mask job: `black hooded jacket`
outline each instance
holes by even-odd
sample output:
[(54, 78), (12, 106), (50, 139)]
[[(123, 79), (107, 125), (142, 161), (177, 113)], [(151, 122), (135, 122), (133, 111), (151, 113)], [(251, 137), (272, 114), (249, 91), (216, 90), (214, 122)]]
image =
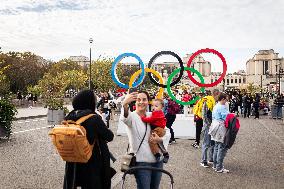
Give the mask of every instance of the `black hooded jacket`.
[(80, 186), (85, 189), (94, 189), (92, 188), (101, 189), (107, 189), (111, 188), (111, 178), (113, 175), (113, 171), (110, 166), (110, 156), (108, 147), (106, 143), (113, 140), (114, 135), (111, 130), (108, 129), (103, 121), (100, 116), (95, 113), (94, 113), (95, 109), (96, 100), (94, 95), (92, 91), (86, 90), (80, 92), (73, 100), (72, 104), (74, 109), (66, 116), (65, 120), (71, 120), (75, 121), (84, 116), (91, 114), (95, 114), (95, 115), (90, 118), (81, 124), (86, 130), (87, 134), (87, 138), (90, 144), (92, 144), (95, 142), (92, 155), (90, 159), (87, 163), (76, 163), (76, 172), (74, 180), (74, 167), (75, 163), (66, 162), (64, 182), (64, 189), (68, 189), (72, 188), (73, 182), (75, 179), (75, 185)]

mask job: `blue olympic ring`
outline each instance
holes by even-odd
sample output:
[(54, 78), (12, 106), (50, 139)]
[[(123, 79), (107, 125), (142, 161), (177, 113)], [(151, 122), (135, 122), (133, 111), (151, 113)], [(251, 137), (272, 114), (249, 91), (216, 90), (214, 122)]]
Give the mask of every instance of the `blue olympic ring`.
[(127, 89), (130, 87), (128, 85), (120, 82), (118, 78), (117, 80), (116, 68), (118, 63), (125, 57), (133, 57), (138, 60), (139, 64), (140, 65), (141, 65), (142, 72), (140, 76), (136, 82), (134, 82), (132, 87), (134, 88), (141, 84), (144, 78), (145, 74), (145, 65), (142, 60), (139, 56), (133, 53), (124, 53), (120, 55), (114, 60), (114, 61), (112, 65), (111, 73), (112, 79), (119, 87)]

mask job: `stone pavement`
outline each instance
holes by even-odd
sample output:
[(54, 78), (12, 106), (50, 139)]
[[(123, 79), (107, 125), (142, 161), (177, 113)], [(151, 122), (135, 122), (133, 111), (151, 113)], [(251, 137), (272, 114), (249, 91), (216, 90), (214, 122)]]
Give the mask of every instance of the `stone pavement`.
[[(47, 116), (48, 109), (43, 107), (32, 107), (30, 108), (19, 108), (17, 109), (18, 113), (15, 117), (16, 117), (16, 120), (23, 119), (34, 118), (43, 117)], [(72, 110), (72, 106), (70, 105), (65, 106), (70, 110)]]
[[(199, 165), (201, 150), (191, 147), (192, 140), (184, 140), (178, 139), (177, 143), (169, 146), (170, 159), (169, 163), (165, 165), (165, 169), (172, 173), (175, 181), (175, 188), (181, 189), (194, 188), (200, 189), (205, 188), (215, 189), (220, 188), (243, 188), (260, 189), (265, 188), (274, 189), (283, 188), (284, 184), (284, 126), (282, 120), (273, 120), (266, 117), (259, 120), (241, 118), (241, 128), (237, 137), (236, 143), (228, 152), (225, 162), (225, 167), (232, 172), (228, 174), (220, 174), (216, 173), (210, 168), (204, 168)], [(0, 189), (10, 189), (27, 188), (34, 189), (41, 188), (56, 189), (62, 188), (63, 177), (64, 173), (64, 163), (56, 152), (47, 134), (49, 130), (46, 124), (46, 119), (29, 119), (25, 121), (15, 121), (13, 125), (13, 134), (10, 141), (0, 140)], [(109, 148), (118, 159), (125, 153), (127, 146), (127, 137), (116, 136), (113, 141), (109, 143)], [(119, 160), (112, 165), (118, 172), (112, 180), (113, 188), (120, 188), (121, 174), (119, 171)], [(126, 183), (126, 188), (136, 188), (133, 176), (128, 176)], [(163, 176), (160, 188), (169, 188), (168, 178)], [(115, 132), (118, 118), (116, 115), (115, 120), (111, 122), (111, 129)]]

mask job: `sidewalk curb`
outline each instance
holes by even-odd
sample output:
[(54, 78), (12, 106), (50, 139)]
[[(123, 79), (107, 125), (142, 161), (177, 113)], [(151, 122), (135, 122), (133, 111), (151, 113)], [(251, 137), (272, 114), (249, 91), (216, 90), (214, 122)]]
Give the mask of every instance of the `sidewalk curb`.
[(38, 115), (34, 116), (30, 116), (24, 117), (15, 118), (14, 121), (22, 120), (31, 119), (38, 118), (47, 117), (47, 115)]

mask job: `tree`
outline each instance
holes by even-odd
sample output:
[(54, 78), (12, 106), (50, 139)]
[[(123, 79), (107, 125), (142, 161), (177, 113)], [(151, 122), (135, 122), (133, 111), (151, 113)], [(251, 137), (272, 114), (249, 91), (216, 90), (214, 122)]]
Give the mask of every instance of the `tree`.
[(80, 90), (86, 86), (87, 77), (85, 73), (81, 70), (82, 71), (72, 70), (68, 70), (60, 73), (59, 72), (57, 76), (55, 76), (50, 73), (46, 73), (43, 78), (39, 82), (38, 86), (35, 86), (39, 88), (45, 103), (48, 108), (56, 110), (59, 109), (63, 109), (63, 100), (65, 93), (68, 88), (72, 88), (76, 90)]
[[(111, 74), (111, 69), (114, 59), (110, 58), (100, 58), (92, 63), (92, 80), (94, 87), (99, 93), (99, 91), (101, 92), (110, 90), (114, 90), (120, 88), (112, 79)], [(130, 67), (131, 66), (125, 66), (125, 65), (121, 63), (117, 65), (116, 73), (119, 80), (123, 83), (124, 83), (128, 85), (131, 77), (135, 72), (139, 70), (139, 69), (138, 65)], [(140, 88), (154, 89), (156, 92), (157, 87), (152, 83), (147, 75), (147, 73), (145, 73), (145, 77), (143, 81), (140, 85)]]
[[(98, 59), (92, 63), (92, 68), (91, 72), (92, 74), (91, 76), (93, 85), (95, 90), (100, 91), (106, 91), (117, 88), (117, 86), (112, 79), (111, 74), (111, 69), (113, 61), (113, 59), (109, 58), (101, 58), (99, 59)], [(117, 69), (117, 74), (121, 77), (122, 69), (119, 65)]]
[(71, 60), (67, 59), (63, 59), (57, 62), (58, 63), (51, 64), (50, 69), (48, 71), (50, 74), (56, 76), (58, 74), (63, 72), (64, 71), (74, 70), (81, 71), (83, 68), (77, 63)]
[(10, 88), (9, 86), (11, 92), (16, 93), (18, 90), (23, 91), (27, 91), (27, 87), (30, 85), (32, 86), (37, 84), (38, 80), (42, 78), (44, 74), (47, 70), (47, 66), (46, 61), (42, 58), (32, 53), (28, 52), (21, 53), (19, 52), (9, 52), (7, 53), (1, 53), (0, 56), (1, 68), (8, 66), (10, 66), (4, 72), (7, 78), (10, 82)]
[(4, 96), (8, 93), (9, 93), (10, 82), (9, 81), (4, 73), (3, 73), (5, 69), (7, 69), (8, 66), (7, 66), (3, 68), (0, 68), (0, 97), (3, 96)]
[(258, 92), (260, 92), (261, 88), (258, 86), (253, 85), (253, 83), (249, 83), (246, 89), (248, 93), (254, 94)]

